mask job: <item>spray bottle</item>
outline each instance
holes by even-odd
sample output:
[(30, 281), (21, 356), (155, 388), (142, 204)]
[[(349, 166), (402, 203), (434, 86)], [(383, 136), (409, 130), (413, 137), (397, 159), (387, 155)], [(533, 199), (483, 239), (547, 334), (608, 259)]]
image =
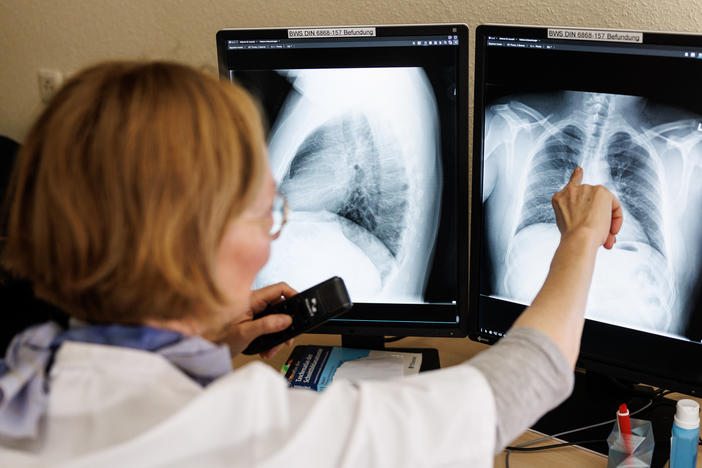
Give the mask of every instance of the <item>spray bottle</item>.
[(699, 438), (699, 405), (696, 401), (689, 399), (682, 399), (677, 402), (672, 431), (670, 458), (670, 468), (694, 468), (696, 464), (698, 440)]

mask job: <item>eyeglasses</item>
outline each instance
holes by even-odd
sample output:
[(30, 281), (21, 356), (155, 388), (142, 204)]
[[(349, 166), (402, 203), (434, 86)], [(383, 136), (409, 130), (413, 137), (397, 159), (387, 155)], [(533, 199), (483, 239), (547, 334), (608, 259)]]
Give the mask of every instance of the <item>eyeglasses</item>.
[(288, 215), (289, 207), (286, 198), (279, 193), (276, 193), (272, 207), (272, 212), (273, 222), (269, 233), (273, 240), (279, 237), (284, 225), (286, 224)]

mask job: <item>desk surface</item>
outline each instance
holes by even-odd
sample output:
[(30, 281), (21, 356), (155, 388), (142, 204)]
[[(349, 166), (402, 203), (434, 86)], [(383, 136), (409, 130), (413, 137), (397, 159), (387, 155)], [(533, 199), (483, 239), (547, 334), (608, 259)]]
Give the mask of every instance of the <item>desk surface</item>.
[[(511, 453), (510, 458), (510, 468), (537, 467), (601, 467), (606, 466), (606, 457), (598, 453), (579, 447), (566, 447), (547, 451), (531, 453)], [(466, 339), (409, 337), (400, 341), (388, 344), (388, 348), (396, 347), (415, 348), (427, 347), (438, 349), (442, 368), (458, 364), (468, 359), (489, 346)], [(315, 335), (311, 334), (301, 336), (296, 339), (295, 344), (311, 344), (340, 346), (341, 342), (339, 335)], [(292, 349), (284, 347), (273, 358), (264, 361), (278, 371), (290, 353)], [(248, 362), (261, 359), (256, 356), (249, 356), (239, 355), (233, 361), (235, 368), (240, 367)], [(542, 435), (529, 429), (516, 440), (515, 444), (538, 438)], [(505, 466), (505, 455), (503, 453), (495, 457), (495, 467), (501, 468)], [(702, 468), (702, 455), (698, 455), (697, 466)], [(668, 396), (675, 399), (676, 394)], [(680, 398), (689, 396), (677, 395)]]

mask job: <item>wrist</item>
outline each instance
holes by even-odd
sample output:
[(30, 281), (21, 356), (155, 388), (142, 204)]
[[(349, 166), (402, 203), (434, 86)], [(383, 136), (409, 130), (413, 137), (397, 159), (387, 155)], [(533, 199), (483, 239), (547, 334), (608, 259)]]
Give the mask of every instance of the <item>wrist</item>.
[(586, 249), (592, 253), (596, 252), (598, 248), (604, 244), (602, 237), (596, 230), (588, 227), (579, 227), (562, 234), (560, 242), (561, 245), (577, 246), (581, 249)]

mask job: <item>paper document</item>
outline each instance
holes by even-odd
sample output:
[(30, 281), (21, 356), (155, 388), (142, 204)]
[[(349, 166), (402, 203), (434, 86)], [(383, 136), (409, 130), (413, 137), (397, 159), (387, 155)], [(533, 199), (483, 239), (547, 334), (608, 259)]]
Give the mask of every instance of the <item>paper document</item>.
[(291, 387), (307, 388), (318, 391), (322, 390), (334, 380), (343, 379), (353, 381), (375, 379), (388, 379), (418, 373), (422, 363), (422, 354), (395, 351), (391, 349), (383, 350), (375, 350), (322, 346), (307, 345), (296, 347), (281, 370)]

